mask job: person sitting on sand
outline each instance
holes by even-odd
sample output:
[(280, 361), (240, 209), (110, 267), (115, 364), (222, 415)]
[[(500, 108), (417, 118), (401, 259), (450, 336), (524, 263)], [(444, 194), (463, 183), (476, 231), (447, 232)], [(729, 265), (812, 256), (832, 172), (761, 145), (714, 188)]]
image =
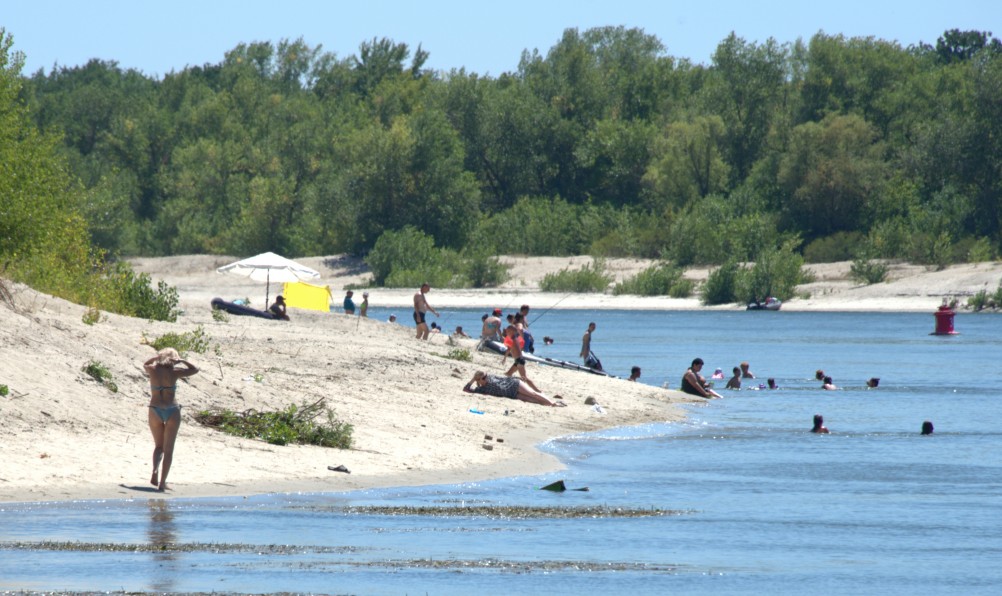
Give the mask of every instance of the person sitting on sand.
[(824, 376), (823, 382), (822, 389), (827, 390), (837, 390), (838, 388), (833, 382), (832, 378), (829, 376)]
[(274, 303), (269, 307), (269, 311), (278, 319), (289, 321), (290, 319), (286, 311), (286, 304), (283, 295), (277, 295)]
[(706, 381), (699, 373), (704, 364), (702, 358), (695, 358), (690, 367), (683, 375), (681, 383), (681, 391), (708, 399), (723, 397), (706, 386)]
[(500, 341), (501, 339), (501, 321), (500, 316), (502, 313), (501, 309), (495, 308), (492, 313), (488, 315), (484, 315), (481, 335), (481, 339)]
[(464, 332), (462, 326), (457, 326), (455, 330), (452, 335), (454, 337), (469, 338), (470, 336)]
[[(148, 408), (148, 422), (155, 444), (153, 455), (153, 470), (150, 482), (161, 492), (167, 490), (167, 477), (172, 464), (173, 452), (181, 421), (180, 407), (175, 400), (178, 380), (196, 374), (200, 369), (183, 359), (174, 348), (165, 348), (143, 363), (144, 369), (150, 380), (151, 399)], [(162, 475), (158, 475), (161, 461), (163, 465)], [(178, 364), (184, 365), (184, 368), (177, 368)]]
[[(511, 377), (487, 374), (482, 371), (477, 371), (474, 375), (472, 380), (465, 385), (462, 391), (470, 393), (475, 393), (520, 400), (525, 402), (554, 407), (563, 407), (567, 405), (561, 401), (552, 400), (541, 393), (533, 389), (520, 379)], [(560, 396), (555, 396), (557, 400)]]
[(809, 432), (819, 434), (828, 434), (831, 432), (823, 425), (823, 417), (819, 414), (815, 414), (813, 418), (813, 427)]
[(741, 389), (741, 382), (742, 372), (739, 367), (733, 367), (732, 372), (733, 376), (728, 380), (725, 387), (728, 389)]

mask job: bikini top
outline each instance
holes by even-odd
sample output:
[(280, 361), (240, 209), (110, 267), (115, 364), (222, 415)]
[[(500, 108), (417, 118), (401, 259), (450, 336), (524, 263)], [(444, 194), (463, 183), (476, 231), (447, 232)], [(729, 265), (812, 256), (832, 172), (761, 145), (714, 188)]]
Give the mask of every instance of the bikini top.
[(175, 382), (175, 384), (170, 386), (157, 386), (151, 385), (151, 389), (155, 391), (159, 391), (161, 396), (164, 390), (168, 390), (175, 391), (177, 386)]

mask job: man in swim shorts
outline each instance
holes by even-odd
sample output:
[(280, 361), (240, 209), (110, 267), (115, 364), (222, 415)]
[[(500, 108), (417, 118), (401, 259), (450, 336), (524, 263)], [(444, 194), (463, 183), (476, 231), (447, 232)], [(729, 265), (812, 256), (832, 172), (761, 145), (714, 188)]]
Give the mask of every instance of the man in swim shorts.
[(430, 330), (426, 322), (426, 313), (429, 311), (433, 312), (437, 317), (439, 313), (429, 305), (425, 295), (430, 289), (430, 285), (426, 282), (421, 285), (419, 290), (414, 296), (414, 310), (413, 317), (417, 327), (417, 331), (416, 335), (417, 339), (422, 339), (427, 340), (430, 334)]

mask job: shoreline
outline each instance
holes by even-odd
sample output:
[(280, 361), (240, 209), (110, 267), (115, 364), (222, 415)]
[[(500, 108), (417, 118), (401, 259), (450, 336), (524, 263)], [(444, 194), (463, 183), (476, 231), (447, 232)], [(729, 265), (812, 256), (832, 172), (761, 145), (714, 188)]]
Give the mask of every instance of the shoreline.
[[(472, 339), (452, 345), (440, 334), (423, 343), (413, 337), (413, 327), (298, 309), (290, 323), (231, 316), (227, 322), (214, 320), (208, 305), (212, 297), (264, 299), (265, 285), (214, 272), (230, 257), (196, 256), (135, 260), (135, 269), (178, 288), (183, 315), (173, 325), (102, 313), (102, 320), (90, 326), (83, 321), (84, 308), (12, 283), (13, 304), (0, 303), (0, 383), (10, 387), (10, 395), (0, 398), (0, 447), (5, 457), (0, 473), (0, 503), (153, 498), (235, 497), (275, 493), (342, 492), (386, 487), (460, 483), (496, 478), (537, 475), (563, 469), (564, 463), (539, 449), (542, 443), (576, 433), (684, 419), (681, 404), (704, 403), (677, 391), (549, 367), (533, 367), (529, 373), (548, 395), (564, 395), (568, 408), (549, 408), (497, 398), (474, 397), (460, 390), (476, 369), (498, 372), (499, 357), (473, 351), (469, 362), (448, 358), (449, 350), (474, 346)], [(944, 296), (968, 296), (979, 290), (994, 291), (1002, 274), (1002, 263), (988, 263), (928, 271), (922, 267), (897, 266), (889, 283), (858, 287), (845, 279), (846, 264), (818, 267), (813, 283), (800, 288), (812, 298), (790, 300), (779, 313), (803, 311), (934, 312)], [(183, 419), (167, 494), (154, 491), (148, 483), (152, 442), (145, 420), (150, 387), (140, 364), (154, 352), (145, 342), (167, 333), (186, 333), (198, 328), (209, 338), (209, 350), (189, 357), (202, 370), (177, 388)], [(742, 310), (734, 306), (705, 308), (695, 299), (646, 298), (634, 296), (546, 294), (537, 285), (545, 273), (591, 261), (589, 257), (512, 259), (516, 264), (508, 286), (495, 290), (432, 290), (428, 301), (437, 309), (531, 305), (533, 309)], [(210, 408), (273, 410), (324, 399), (339, 418), (355, 426), (352, 450), (275, 445), (226, 435), (193, 422), (192, 413)], [(339, 305), (342, 287), (362, 283), (365, 273), (347, 273), (324, 264), (344, 264), (331, 256), (298, 260), (321, 270)], [(397, 315), (407, 322), (413, 290), (372, 289), (371, 306), (407, 309)], [(113, 393), (81, 371), (89, 361), (101, 362), (112, 374), (119, 392)], [(647, 267), (642, 260), (612, 260), (618, 277)], [(591, 396), (606, 409), (601, 416), (583, 402)], [(339, 464), (349, 468), (350, 474), (328, 471)], [(269, 294), (273, 298), (282, 286), (273, 283)], [(487, 415), (470, 414), (472, 404)]]

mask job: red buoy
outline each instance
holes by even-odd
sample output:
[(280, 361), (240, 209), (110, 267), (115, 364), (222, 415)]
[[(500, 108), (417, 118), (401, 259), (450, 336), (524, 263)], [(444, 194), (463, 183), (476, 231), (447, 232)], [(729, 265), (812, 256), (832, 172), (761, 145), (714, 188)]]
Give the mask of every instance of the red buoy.
[(944, 302), (934, 314), (935, 318), (935, 331), (931, 334), (936, 335), (954, 335), (959, 333), (954, 330), (954, 323), (955, 311), (948, 305)]

